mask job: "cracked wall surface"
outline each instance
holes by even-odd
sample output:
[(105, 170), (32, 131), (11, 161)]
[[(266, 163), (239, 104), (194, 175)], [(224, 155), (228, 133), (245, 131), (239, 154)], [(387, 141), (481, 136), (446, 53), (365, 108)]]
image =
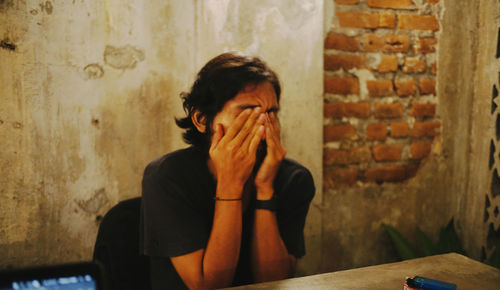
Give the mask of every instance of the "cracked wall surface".
[[(179, 94), (189, 88), (198, 69), (211, 58), (224, 51), (237, 50), (261, 56), (280, 75), (283, 86), (281, 122), (287, 125), (283, 130), (283, 139), (289, 156), (298, 160), (312, 170), (318, 189), (317, 199), (321, 199), (321, 130), (309, 130), (321, 126), (322, 0), (294, 1), (293, 5), (264, 0), (252, 5), (244, 1), (152, 1), (130, 0), (95, 1), (87, 0), (57, 1), (2, 0), (0, 5), (0, 137), (2, 148), (0, 152), (0, 268), (57, 263), (91, 259), (94, 241), (101, 218), (116, 202), (139, 195), (143, 169), (149, 161), (168, 152), (185, 146), (173, 118), (183, 115)], [(313, 218), (308, 222), (307, 233), (308, 253), (317, 258), (319, 231), (318, 223), (319, 209), (317, 205), (311, 208)]]

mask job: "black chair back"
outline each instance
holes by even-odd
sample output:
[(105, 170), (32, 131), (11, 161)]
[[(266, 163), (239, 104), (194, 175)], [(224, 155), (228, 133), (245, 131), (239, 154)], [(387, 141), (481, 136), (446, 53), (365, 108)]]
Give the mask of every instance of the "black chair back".
[(105, 275), (108, 279), (109, 288), (114, 290), (151, 289), (150, 278), (150, 265), (149, 258), (143, 255), (140, 249), (140, 235), (139, 231), (141, 215), (141, 198), (139, 197), (121, 202), (109, 210), (103, 218), (99, 228), (94, 248), (94, 260), (104, 265)]

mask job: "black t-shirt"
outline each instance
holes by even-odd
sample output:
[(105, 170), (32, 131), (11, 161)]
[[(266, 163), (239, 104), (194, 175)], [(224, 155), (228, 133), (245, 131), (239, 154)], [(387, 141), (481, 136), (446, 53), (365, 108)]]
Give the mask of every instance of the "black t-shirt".
[[(185, 289), (186, 287), (171, 264), (169, 257), (184, 255), (206, 247), (213, 223), (216, 184), (207, 166), (207, 154), (193, 147), (173, 152), (153, 161), (146, 167), (142, 183), (143, 193), (143, 224), (141, 225), (143, 237), (144, 254), (151, 257), (151, 276), (153, 289)], [(274, 182), (275, 194), (277, 198), (277, 220), (280, 234), (289, 253), (300, 259), (305, 253), (303, 230), (308, 209), (315, 192), (313, 180), (309, 171), (295, 161), (285, 158), (281, 164)], [(232, 286), (252, 283), (252, 274), (250, 262), (250, 247), (254, 209), (254, 202), (251, 202), (243, 214), (242, 242), (238, 264)]]

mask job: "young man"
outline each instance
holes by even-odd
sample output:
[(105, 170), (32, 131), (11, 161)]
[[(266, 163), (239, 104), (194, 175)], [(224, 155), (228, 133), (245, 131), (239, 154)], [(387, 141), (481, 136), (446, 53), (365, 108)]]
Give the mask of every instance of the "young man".
[(280, 127), (277, 116), (281, 89), (276, 75), (262, 60), (226, 52), (209, 61), (199, 72), (190, 92), (183, 95), (183, 106), (188, 116), (177, 120), (177, 124), (185, 130), (184, 139), (191, 147), (170, 153), (150, 163), (145, 170), (143, 181), (144, 253), (151, 257), (151, 276), (153, 289), (209, 289), (282, 279), (293, 276), (297, 259), (305, 254), (303, 230), (308, 209), (315, 192), (312, 176), (308, 170), (294, 161), (284, 158), (286, 153), (280, 142)]

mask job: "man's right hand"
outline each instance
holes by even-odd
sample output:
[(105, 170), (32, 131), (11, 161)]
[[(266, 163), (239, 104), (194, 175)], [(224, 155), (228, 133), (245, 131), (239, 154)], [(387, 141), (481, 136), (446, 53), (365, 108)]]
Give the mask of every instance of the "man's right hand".
[(264, 124), (266, 120), (265, 113), (261, 113), (261, 108), (257, 107), (253, 109), (246, 109), (239, 114), (224, 134), (222, 124), (216, 124), (214, 133), (209, 151), (210, 158), (215, 168), (219, 198), (241, 198), (243, 187), (250, 175), (255, 164), (256, 158), (256, 150), (265, 133), (265, 128)]

